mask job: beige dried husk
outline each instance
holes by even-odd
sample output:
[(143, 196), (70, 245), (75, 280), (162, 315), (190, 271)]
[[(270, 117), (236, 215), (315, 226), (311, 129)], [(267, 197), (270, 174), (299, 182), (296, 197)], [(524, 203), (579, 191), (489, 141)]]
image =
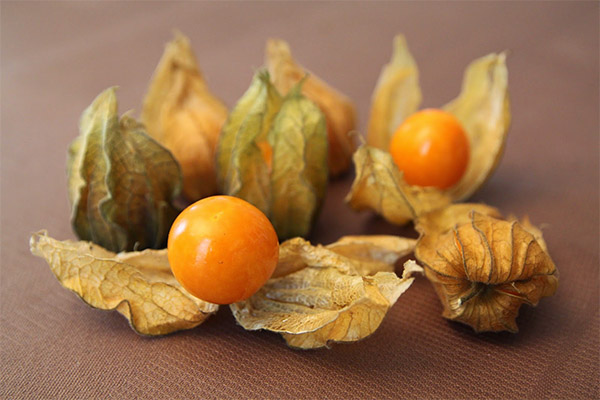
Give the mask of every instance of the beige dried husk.
[(116, 310), (127, 318), (131, 326), (137, 333), (145, 335), (165, 335), (179, 330), (195, 328), (219, 309), (217, 305), (200, 300), (188, 293), (176, 280), (172, 274), (168, 262), (166, 250), (151, 250), (116, 254), (89, 242), (58, 241), (48, 236), (43, 230), (31, 236), (30, 249), (33, 254), (45, 259), (62, 286), (76, 293), (84, 302), (93, 307), (104, 310)]
[(328, 164), (330, 176), (334, 177), (346, 171), (350, 167), (352, 155), (356, 147), (354, 139), (350, 134), (356, 127), (356, 112), (353, 102), (346, 96), (330, 86), (314, 74), (310, 73), (293, 59), (290, 48), (287, 42), (277, 39), (271, 39), (267, 41), (265, 55), (265, 62), (273, 83), (277, 90), (284, 95), (299, 82), (306, 77), (302, 87), (302, 93), (311, 100), (316, 103), (323, 113), (326, 119), (329, 145), (328, 150)]
[(493, 331), (503, 331), (518, 332), (516, 319), (521, 304), (537, 305), (540, 299), (554, 294), (558, 285), (558, 270), (548, 254), (546, 245), (539, 229), (531, 225), (527, 219), (522, 221), (502, 219), (496, 208), (477, 204), (459, 204), (421, 216), (416, 223), (416, 229), (422, 233), (414, 253), (418, 261), (424, 268), (426, 276), (433, 285), (444, 307), (443, 317), (470, 325), (476, 332)]
[[(349, 342), (362, 339), (376, 330), (388, 310), (413, 281), (410, 276), (423, 270), (412, 261), (406, 262), (403, 277), (399, 279), (392, 270), (398, 259), (412, 253), (417, 240), (391, 236), (349, 236), (327, 246), (313, 246), (299, 237), (281, 244), (279, 262), (271, 280), (256, 294), (246, 301), (231, 305), (235, 317), (243, 327), (250, 330), (265, 329), (281, 332), (290, 346), (301, 348), (314, 348), (326, 346), (332, 342)], [(170, 269), (166, 249), (116, 254), (89, 242), (57, 241), (42, 231), (31, 236), (30, 249), (33, 254), (45, 259), (62, 286), (74, 292), (91, 307), (106, 310), (116, 310), (126, 317), (136, 332), (145, 335), (162, 335), (197, 326), (218, 310), (218, 305), (203, 301), (191, 295), (177, 282)]]
[(354, 160), (356, 167), (356, 175), (350, 192), (345, 200), (357, 211), (373, 210), (393, 224), (402, 225), (424, 213), (446, 206), (451, 200), (448, 194), (435, 188), (414, 186), (405, 182), (401, 173), (396, 166), (390, 154), (373, 147), (363, 146), (354, 154)]
[[(470, 145), (470, 157), (466, 172), (458, 183), (446, 190), (407, 185), (388, 152), (392, 135), (403, 120), (417, 111), (421, 100), (421, 93), (418, 81), (418, 69), (402, 35), (395, 37), (392, 59), (383, 69), (373, 95), (371, 113), (368, 128), (367, 144), (360, 147), (353, 157), (357, 175), (346, 201), (356, 210), (372, 209), (394, 224), (402, 224), (434, 209), (443, 207), (452, 201), (461, 201), (468, 198), (483, 185), (497, 167), (502, 155), (510, 122), (510, 112), (508, 90), (508, 75), (504, 53), (487, 55), (472, 62), (465, 72), (460, 95), (442, 108), (455, 116), (461, 123), (468, 137)], [(411, 200), (417, 196), (423, 205), (417, 210)], [(392, 196), (399, 201), (382, 200)]]
[(171, 151), (181, 166), (183, 178), (183, 193), (188, 200), (193, 201), (217, 193), (217, 187), (214, 160), (216, 147), (219, 135), (228, 113), (227, 108), (209, 89), (192, 51), (189, 39), (180, 33), (177, 33), (174, 40), (167, 44), (163, 55), (154, 73), (144, 100), (141, 118), (150, 135)]
[(333, 342), (353, 342), (367, 337), (379, 327), (388, 310), (413, 281), (412, 275), (423, 270), (412, 261), (406, 263), (403, 275), (401, 279), (393, 272), (395, 261), (413, 251), (415, 240), (387, 236), (363, 237), (348, 237), (328, 246), (314, 246), (299, 237), (282, 243), (280, 250), (280, 259), (273, 277), (254, 295), (247, 300), (230, 306), (238, 323), (248, 330), (264, 329), (281, 333), (288, 345), (298, 348), (310, 349), (328, 346)]

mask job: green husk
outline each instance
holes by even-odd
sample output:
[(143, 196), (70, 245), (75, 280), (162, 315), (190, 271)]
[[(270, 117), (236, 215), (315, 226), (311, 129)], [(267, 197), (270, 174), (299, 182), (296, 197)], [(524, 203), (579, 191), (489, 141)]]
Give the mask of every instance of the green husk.
[(171, 224), (178, 212), (172, 203), (181, 190), (181, 176), (178, 164), (169, 152), (145, 133), (143, 126), (128, 115), (118, 118), (115, 88), (109, 88), (100, 94), (84, 112), (80, 122), (80, 136), (75, 139), (69, 149), (67, 165), (69, 198), (72, 205), (71, 220), (74, 231), (80, 239), (94, 242), (107, 249), (115, 252), (164, 247)]
[(280, 239), (307, 235), (318, 212), (325, 194), (327, 182), (327, 135), (324, 117), (316, 105), (301, 94), (301, 83), (282, 98), (270, 81), (268, 73), (260, 71), (255, 76), (249, 88), (234, 108), (221, 133), (217, 155), (217, 175), (220, 188), (223, 193), (241, 198), (253, 204), (267, 215), (273, 224)]

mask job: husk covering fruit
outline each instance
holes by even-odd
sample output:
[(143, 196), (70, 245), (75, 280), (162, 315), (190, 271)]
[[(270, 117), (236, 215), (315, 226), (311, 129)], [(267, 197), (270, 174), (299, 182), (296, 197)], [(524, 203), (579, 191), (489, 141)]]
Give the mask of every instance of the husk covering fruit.
[(249, 88), (233, 109), (220, 137), (217, 156), (217, 171), (219, 186), (222, 193), (242, 198), (259, 208), (271, 221), (280, 239), (307, 235), (320, 209), (327, 185), (327, 137), (324, 117), (318, 107), (301, 93), (302, 81), (283, 98), (269, 80), (269, 73), (260, 70), (255, 76)]
[(175, 39), (168, 44), (151, 80), (143, 105), (141, 118), (150, 135), (172, 152), (181, 167), (183, 179), (183, 193), (190, 202), (217, 193), (217, 188), (214, 158), (219, 134), (228, 114), (227, 108), (210, 90), (199, 67), (191, 47), (189, 39), (178, 32)]
[(467, 203), (454, 205), (425, 215), (417, 219), (416, 228), (421, 234), (415, 252), (418, 262), (424, 267), (426, 276), (433, 285), (444, 307), (443, 317), (470, 325), (476, 332), (491, 331), (504, 331), (517, 332), (516, 318), (521, 304), (537, 305), (540, 299), (554, 294), (558, 286), (558, 271), (548, 252), (540, 230), (535, 227), (526, 219), (520, 222), (515, 219), (504, 220), (495, 208), (484, 205)]
[(101, 93), (83, 113), (80, 122), (80, 134), (72, 143), (69, 149), (67, 166), (69, 198), (72, 206), (71, 221), (74, 230), (80, 239), (91, 241), (115, 252), (165, 247), (169, 229), (178, 212), (173, 203), (181, 191), (181, 177), (179, 167), (170, 152), (145, 133), (144, 126), (125, 113), (119, 121), (115, 88), (110, 88)]
[(348, 97), (332, 87), (315, 75), (311, 73), (293, 59), (289, 45), (285, 41), (277, 39), (271, 39), (266, 42), (265, 61), (272, 82), (279, 92), (285, 95), (302, 80), (302, 93), (316, 104), (322, 111), (326, 119), (328, 138), (328, 163), (329, 173), (331, 177), (337, 176), (348, 170), (351, 164), (351, 158), (356, 146), (351, 132), (356, 129), (356, 112), (354, 104)]

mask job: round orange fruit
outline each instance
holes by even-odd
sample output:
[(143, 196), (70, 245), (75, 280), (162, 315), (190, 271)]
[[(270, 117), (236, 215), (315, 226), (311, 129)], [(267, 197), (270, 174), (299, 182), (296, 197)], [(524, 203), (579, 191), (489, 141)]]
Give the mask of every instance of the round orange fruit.
[(445, 111), (434, 109), (425, 109), (410, 116), (399, 126), (394, 134), (390, 143), (390, 152), (395, 163), (404, 174), (405, 181), (412, 185), (437, 187), (443, 190), (453, 186), (461, 179), (465, 172), (469, 161), (470, 153), (469, 140), (457, 118)]
[(262, 287), (272, 274), (278, 262), (279, 244), (276, 233), (269, 219), (256, 207), (241, 199), (229, 196), (214, 196), (199, 200), (184, 210), (176, 219), (171, 228), (168, 239), (168, 258), (174, 276), (189, 293), (205, 301), (218, 304), (230, 304), (247, 299)]

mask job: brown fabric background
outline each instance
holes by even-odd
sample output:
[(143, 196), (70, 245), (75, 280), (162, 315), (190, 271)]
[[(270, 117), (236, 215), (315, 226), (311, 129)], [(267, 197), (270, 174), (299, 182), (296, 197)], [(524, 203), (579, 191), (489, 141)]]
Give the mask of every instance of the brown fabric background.
[[(456, 2), (203, 3), (1, 2), (1, 152), (1, 247), (0, 399), (78, 398), (82, 399), (181, 398), (599, 398), (599, 390), (599, 21), (599, 2)], [(212, 90), (232, 106), (248, 86), (254, 70), (262, 65), (264, 41), (270, 36), (288, 39), (298, 60), (356, 101), (362, 133), (366, 125), (371, 94), (382, 65), (389, 60), (393, 35), (403, 31), (420, 67), (425, 106), (440, 106), (458, 94), (463, 69), (473, 59), (493, 51), (508, 49), (513, 122), (504, 158), (495, 175), (473, 199), (497, 205), (505, 214), (529, 215), (534, 223), (543, 225), (549, 249), (561, 273), (559, 292), (536, 307), (522, 307), (518, 334), (474, 334), (470, 328), (444, 320), (433, 289), (423, 277), (396, 303), (376, 333), (360, 343), (334, 346), (331, 350), (299, 351), (288, 349), (278, 334), (245, 331), (235, 323), (227, 307), (196, 329), (156, 339), (137, 336), (118, 313), (93, 310), (59, 285), (44, 261), (29, 254), (29, 234), (44, 227), (56, 238), (72, 238), (66, 192), (65, 161), (67, 145), (76, 136), (79, 114), (103, 88), (119, 84), (120, 110), (139, 109), (149, 78), (174, 27), (189, 35)], [(342, 204), (352, 179), (351, 175), (333, 183), (311, 241), (327, 243), (342, 235), (363, 233), (414, 234), (410, 227), (398, 228), (368, 214), (355, 214)]]

